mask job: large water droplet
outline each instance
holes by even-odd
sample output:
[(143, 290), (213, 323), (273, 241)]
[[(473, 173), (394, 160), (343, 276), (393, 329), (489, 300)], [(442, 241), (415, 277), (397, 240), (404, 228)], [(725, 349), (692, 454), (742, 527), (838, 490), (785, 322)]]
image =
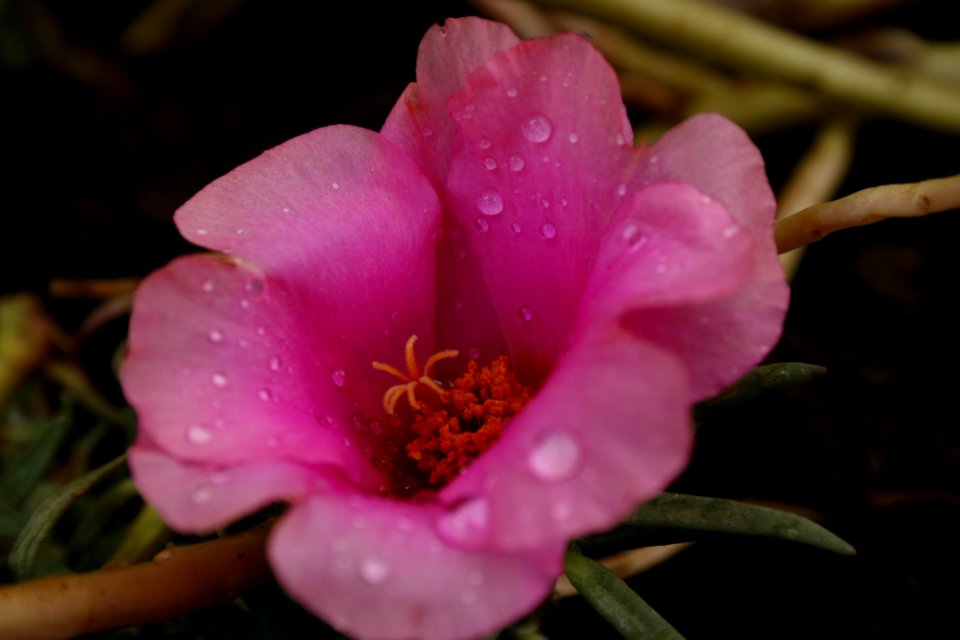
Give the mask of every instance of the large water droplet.
[(485, 497), (476, 497), (465, 501), (439, 518), (437, 522), (437, 530), (441, 537), (456, 543), (479, 544), (484, 542), (489, 532), (489, 505)]
[(579, 445), (571, 435), (561, 432), (546, 435), (530, 452), (527, 460), (530, 470), (540, 479), (549, 482), (559, 482), (571, 478), (577, 471), (582, 457)]
[(338, 387), (344, 387), (346, 380), (346, 372), (341, 369), (336, 369), (331, 374), (331, 379), (334, 385)]
[(492, 157), (486, 157), (483, 162), (485, 168), (491, 171), (495, 170), (498, 166), (497, 161)]
[(514, 155), (509, 158), (508, 162), (508, 166), (510, 170), (514, 172), (518, 172), (522, 170), (525, 166), (525, 162), (523, 158), (516, 155)]
[(390, 571), (390, 567), (383, 559), (375, 557), (370, 557), (363, 560), (360, 566), (360, 574), (363, 580), (370, 584), (381, 584), (389, 577)]
[(518, 316), (524, 321), (531, 321), (533, 318), (533, 313), (529, 306), (523, 305), (518, 310)]
[(217, 372), (211, 375), (210, 379), (213, 385), (219, 388), (222, 388), (227, 386), (229, 380), (226, 374), (222, 372)]
[(553, 239), (557, 234), (557, 230), (556, 226), (549, 222), (543, 224), (541, 228), (541, 233), (544, 238), (549, 239)]
[(190, 444), (199, 445), (203, 445), (209, 443), (212, 439), (212, 434), (208, 428), (200, 424), (190, 425), (185, 434), (186, 439)]
[(481, 213), (488, 216), (493, 216), (502, 212), (504, 206), (502, 198), (498, 191), (491, 189), (480, 194), (476, 201), (476, 206)]
[(528, 141), (536, 143), (542, 143), (547, 141), (552, 134), (553, 126), (548, 117), (541, 113), (535, 113), (526, 117), (521, 125), (523, 134)]

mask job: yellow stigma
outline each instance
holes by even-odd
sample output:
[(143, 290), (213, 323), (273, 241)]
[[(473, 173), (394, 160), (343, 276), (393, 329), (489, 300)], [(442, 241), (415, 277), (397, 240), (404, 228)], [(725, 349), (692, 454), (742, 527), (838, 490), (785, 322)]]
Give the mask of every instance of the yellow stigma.
[(428, 358), (421, 374), (414, 352), (414, 345), (417, 339), (417, 335), (412, 335), (406, 343), (404, 353), (407, 372), (405, 373), (390, 365), (374, 361), (372, 365), (374, 369), (386, 372), (400, 379), (403, 383), (390, 387), (385, 393), (383, 399), (383, 405), (386, 412), (391, 415), (395, 414), (396, 406), (402, 396), (406, 395), (410, 405), (414, 410), (419, 409), (420, 405), (415, 396), (415, 389), (420, 384), (426, 385), (443, 399), (447, 392), (439, 386), (431, 376), (431, 371), (434, 365), (441, 360), (455, 357), (459, 355), (459, 350), (443, 350), (435, 353)]

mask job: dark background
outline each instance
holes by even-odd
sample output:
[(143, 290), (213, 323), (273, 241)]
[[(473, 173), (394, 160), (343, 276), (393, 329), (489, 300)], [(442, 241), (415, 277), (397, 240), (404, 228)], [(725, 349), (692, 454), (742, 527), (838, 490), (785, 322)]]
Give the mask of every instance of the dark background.
[[(774, 542), (739, 541), (702, 543), (633, 583), (687, 638), (955, 638), (960, 522), (960, 440), (954, 408), (960, 355), (954, 311), (960, 218), (952, 212), (924, 219), (894, 221), (834, 234), (810, 248), (795, 281), (784, 338), (769, 360), (825, 364), (830, 374), (816, 381), (774, 393), (699, 431), (695, 459), (675, 488), (697, 494), (756, 500), (804, 509), (859, 549), (854, 559)], [(428, 26), (447, 17), (478, 13), (472, 6), (457, 2), (339, 4), (336, 13), (320, 2), (211, 0), (182, 20), (153, 48), (139, 53), (129, 39), (129, 25), (151, 2), (118, 0), (98, 2), (0, 0), (0, 151), (4, 160), (0, 197), (0, 293), (36, 292), (67, 331), (75, 329), (93, 303), (49, 296), (50, 280), (142, 276), (189, 249), (170, 222), (173, 210), (209, 181), (283, 140), (323, 125), (345, 122), (378, 130), (396, 98), (413, 76), (417, 44)], [(960, 138), (888, 120), (872, 119), (861, 129), (854, 165), (840, 192), (960, 173)], [(958, 39), (960, 31), (941, 2), (915, 2), (873, 18), (876, 22), (907, 26), (933, 39)], [(802, 126), (757, 138), (776, 189), (810, 140), (815, 128)], [(598, 636), (604, 623), (570, 599), (545, 610), (546, 632), (552, 638)]]

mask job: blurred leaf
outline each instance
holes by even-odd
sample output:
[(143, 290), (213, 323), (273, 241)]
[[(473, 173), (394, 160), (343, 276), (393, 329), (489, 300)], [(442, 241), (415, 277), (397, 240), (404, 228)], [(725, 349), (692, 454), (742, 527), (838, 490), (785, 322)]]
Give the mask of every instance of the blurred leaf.
[(45, 539), (60, 517), (72, 503), (100, 481), (125, 463), (126, 455), (124, 454), (107, 463), (76, 478), (45, 499), (30, 517), (13, 546), (8, 562), (19, 580), (31, 577), (37, 551), (41, 542)]
[(0, 298), (0, 405), (6, 400), (29, 372), (43, 362), (53, 341), (56, 330), (52, 322), (46, 314), (39, 299), (35, 296), (25, 293)]
[(69, 404), (65, 403), (58, 415), (47, 421), (39, 421), (30, 428), (36, 433), (26, 450), (7, 462), (7, 467), (0, 478), (0, 501), (14, 507), (19, 507), (44, 475), (68, 432), (73, 418), (73, 412)]
[(600, 563), (584, 556), (574, 547), (568, 552), (565, 562), (566, 575), (574, 586), (591, 605), (602, 616), (627, 640), (682, 640), (682, 636), (647, 603), (621, 579)]
[(700, 403), (694, 409), (695, 420), (698, 424), (769, 391), (791, 385), (807, 382), (815, 378), (826, 374), (827, 369), (819, 365), (787, 362), (760, 366), (755, 368), (736, 383), (718, 396)]
[(9, 507), (0, 504), (0, 538), (14, 538), (18, 535), (24, 524), (25, 518), (21, 513)]
[(156, 555), (170, 539), (172, 532), (161, 519), (159, 515), (151, 506), (144, 504), (130, 526), (126, 530), (124, 537), (113, 553), (107, 566), (122, 566), (144, 561)]
[(790, 512), (738, 502), (733, 500), (668, 493), (664, 494), (643, 506), (621, 525), (609, 532), (588, 537), (580, 541), (581, 548), (593, 555), (603, 555), (624, 549), (706, 539), (730, 535), (765, 537), (805, 544), (844, 555), (855, 555), (855, 550), (851, 545), (820, 525), (802, 516)]

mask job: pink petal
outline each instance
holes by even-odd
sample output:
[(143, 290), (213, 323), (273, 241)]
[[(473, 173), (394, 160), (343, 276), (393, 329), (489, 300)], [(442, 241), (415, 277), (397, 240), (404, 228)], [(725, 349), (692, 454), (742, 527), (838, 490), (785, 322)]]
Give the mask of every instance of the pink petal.
[(120, 375), (126, 396), (139, 415), (141, 433), (147, 434), (161, 450), (185, 461), (224, 465), (281, 459), (343, 466), (355, 481), (375, 486), (379, 477), (353, 442), (359, 438), (351, 424), (355, 387), (374, 383), (369, 361), (347, 360), (342, 387), (337, 384), (337, 371), (348, 356), (340, 340), (321, 341), (316, 337), (318, 321), (301, 311), (300, 301), (272, 279), (208, 255), (195, 255), (181, 258), (147, 278), (136, 294), (129, 338), (129, 350)]
[(470, 241), (505, 333), (515, 366), (529, 379), (541, 379), (565, 348), (602, 233), (622, 195), (617, 188), (631, 155), (631, 134), (614, 72), (598, 52), (581, 36), (567, 34), (528, 41), (498, 53), (468, 77), (466, 88), (449, 101), (453, 115), (466, 137), (466, 149), (454, 161), (447, 184), (457, 220), (469, 233)]
[(397, 501), (370, 495), (316, 495), (293, 508), (277, 526), (270, 539), (268, 554), (277, 579), (296, 600), (343, 632), (370, 639), (473, 639), (495, 632), (528, 612), (547, 596), (561, 570), (564, 542), (556, 540), (533, 552), (514, 554), (464, 552), (446, 545), (436, 535), (433, 523), (440, 510), (434, 506)]
[(190, 533), (209, 533), (274, 502), (294, 500), (325, 485), (323, 470), (281, 460), (268, 460), (224, 468), (184, 462), (168, 455), (157, 448), (142, 435), (128, 453), (131, 472), (139, 490), (147, 502), (155, 508), (167, 524), (179, 531)]
[(438, 523), (438, 530), (447, 542), (469, 549), (521, 550), (530, 549), (611, 527), (643, 501), (661, 492), (686, 464), (692, 439), (686, 373), (676, 358), (651, 343), (639, 340), (615, 323), (601, 321), (581, 335), (525, 409), (509, 423), (501, 440), (439, 494), (451, 511)]
[[(433, 26), (422, 39), (417, 60), (417, 83), (410, 85), (395, 105), (382, 130), (382, 136), (407, 150), (439, 190), (444, 183), (460, 136), (447, 107), (448, 97), (462, 89), (469, 73), (484, 63), (497, 51), (511, 47), (520, 41), (506, 25), (473, 17), (446, 20), (444, 27)], [(454, 220), (445, 220), (446, 227), (438, 245), (438, 260), (446, 267), (438, 271), (436, 287), (439, 299), (445, 306), (436, 327), (437, 343), (441, 348), (454, 348), (491, 358), (505, 352), (505, 345), (482, 278), (463, 229)]]
[(764, 357), (780, 338), (790, 293), (777, 255), (773, 233), (775, 202), (765, 175), (763, 159), (745, 133), (730, 121), (716, 114), (702, 114), (685, 121), (666, 134), (643, 154), (633, 184), (664, 180), (683, 180), (720, 202), (738, 221), (753, 246), (749, 253), (752, 273), (745, 286), (726, 299), (675, 309), (663, 309), (634, 314), (629, 323), (638, 333), (664, 344), (683, 358), (693, 373), (692, 401), (697, 401), (713, 396), (745, 374)]

